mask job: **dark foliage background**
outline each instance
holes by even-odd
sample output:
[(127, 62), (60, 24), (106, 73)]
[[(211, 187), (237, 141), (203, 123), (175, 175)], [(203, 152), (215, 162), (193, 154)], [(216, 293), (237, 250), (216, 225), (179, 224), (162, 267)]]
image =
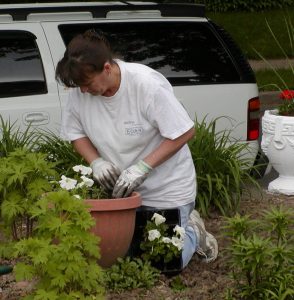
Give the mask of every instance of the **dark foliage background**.
[[(294, 0), (188, 0), (184, 1), (180, 0), (156, 0), (152, 2), (161, 3), (196, 3), (205, 4), (207, 11), (212, 12), (218, 12), (241, 11), (247, 11), (252, 12), (263, 11), (273, 9), (277, 9), (289, 7), (294, 7)], [(1, 0), (0, 4), (25, 3), (46, 3), (50, 2), (55, 3), (61, 2), (59, 0), (50, 0), (52, 1), (44, 0), (40, 0), (36, 1), (32, 0), (13, 0), (15, 1), (7, 0)], [(99, 1), (92, 1), (70, 0), (64, 0), (62, 2), (101, 2)], [(151, 1), (149, 0), (140, 0), (143, 1)]]

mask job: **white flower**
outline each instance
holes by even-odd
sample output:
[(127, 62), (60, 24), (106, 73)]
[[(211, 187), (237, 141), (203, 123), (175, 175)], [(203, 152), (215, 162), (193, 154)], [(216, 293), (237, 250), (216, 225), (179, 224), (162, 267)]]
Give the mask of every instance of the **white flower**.
[(94, 183), (95, 182), (91, 179), (85, 176), (81, 176), (81, 180), (82, 179), (84, 184), (88, 187), (92, 187)]
[(61, 180), (59, 181), (60, 185), (60, 187), (67, 190), (71, 190), (75, 188), (77, 183), (77, 180), (69, 178), (63, 175), (61, 176)]
[(166, 220), (166, 218), (159, 214), (155, 213), (154, 213), (151, 219), (151, 220), (155, 220), (154, 221), (157, 226), (165, 222)]
[(73, 167), (73, 170), (78, 173), (81, 173), (83, 175), (91, 175), (92, 173), (92, 169), (89, 167), (88, 167), (81, 165), (77, 165)]
[(77, 194), (76, 194), (72, 196), (76, 197), (74, 198), (81, 199), (81, 196)]
[(151, 241), (155, 240), (155, 239), (160, 237), (161, 236), (160, 232), (156, 229), (155, 229), (148, 231), (148, 240)]
[(177, 235), (179, 235), (181, 239), (184, 239), (185, 233), (185, 228), (182, 227), (178, 225), (176, 225), (173, 230)]
[(81, 188), (85, 186), (85, 182), (83, 181), (79, 183), (76, 185), (76, 188)]
[(73, 170), (78, 173), (78, 171), (79, 173), (81, 169), (81, 165), (77, 165), (73, 167)]
[(177, 237), (172, 237), (172, 244), (176, 247), (177, 247), (179, 251), (183, 249), (184, 243), (183, 239), (181, 239)]
[(162, 240), (163, 243), (170, 243), (173, 241), (168, 237), (163, 237)]

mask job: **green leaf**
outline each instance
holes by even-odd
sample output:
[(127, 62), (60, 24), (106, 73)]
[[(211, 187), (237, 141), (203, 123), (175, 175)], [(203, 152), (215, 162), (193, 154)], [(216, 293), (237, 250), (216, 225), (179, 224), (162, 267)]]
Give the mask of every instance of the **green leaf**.
[(33, 277), (35, 271), (33, 266), (25, 264), (20, 262), (19, 264), (18, 262), (14, 268), (15, 276), (17, 281), (26, 280), (31, 280)]
[(28, 197), (30, 197), (34, 199), (38, 198), (43, 194), (46, 192), (50, 191), (52, 188), (51, 184), (49, 183), (47, 179), (43, 178), (34, 178), (27, 186), (27, 193)]
[(42, 289), (38, 289), (34, 298), (34, 300), (55, 300), (59, 299), (58, 295), (56, 291), (46, 291)]
[(15, 183), (23, 184), (24, 180), (27, 179), (27, 175), (34, 170), (30, 169), (32, 168), (26, 166), (22, 164), (16, 164), (18, 165), (13, 164), (15, 165), (11, 165), (11, 171), (9, 175), (10, 175), (7, 181), (7, 183), (8, 187), (14, 184)]
[(66, 287), (67, 282), (68, 284), (69, 279), (66, 279), (66, 275), (65, 277), (63, 274), (56, 272), (53, 279), (51, 280), (51, 284), (53, 287), (60, 288), (61, 290), (65, 287)]
[(44, 246), (43, 247), (40, 245), (35, 253), (32, 258), (32, 263), (36, 266), (44, 264), (46, 264), (50, 259), (52, 251), (52, 246), (47, 243), (49, 242), (44, 242)]
[(7, 199), (3, 201), (3, 202), (1, 207), (3, 219), (4, 218), (10, 221), (20, 215), (23, 215), (25, 211), (24, 208), (24, 201), (26, 201), (27, 200), (23, 198), (22, 194), (18, 191), (12, 191), (7, 195)]

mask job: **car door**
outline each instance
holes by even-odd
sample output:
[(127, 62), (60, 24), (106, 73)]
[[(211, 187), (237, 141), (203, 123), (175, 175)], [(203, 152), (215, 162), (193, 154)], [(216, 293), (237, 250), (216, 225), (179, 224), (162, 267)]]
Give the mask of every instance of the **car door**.
[(4, 120), (10, 120), (10, 124), (15, 123), (14, 127), (24, 129), (30, 124), (31, 128), (45, 128), (57, 132), (60, 126), (61, 114), (60, 104), (52, 59), (44, 33), (39, 23), (25, 23), (18, 22), (14, 23), (1, 24), (0, 37), (0, 113)]

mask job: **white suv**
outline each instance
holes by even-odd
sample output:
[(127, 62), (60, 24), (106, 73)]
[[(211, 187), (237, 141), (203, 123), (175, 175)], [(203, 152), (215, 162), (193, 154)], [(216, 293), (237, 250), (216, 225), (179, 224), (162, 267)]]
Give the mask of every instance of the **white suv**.
[(143, 63), (161, 72), (172, 83), (176, 95), (193, 119), (202, 120), (206, 115), (208, 120), (221, 116), (227, 116), (231, 118), (221, 118), (218, 124), (218, 130), (227, 129), (232, 130), (232, 136), (242, 142), (250, 144), (252, 151), (248, 154), (254, 159), (258, 151), (259, 121), (259, 107), (258, 90), (253, 72), (240, 50), (224, 30), (204, 16), (204, 6), (192, 4), (161, 4), (120, 1), (122, 2), (28, 4), (0, 5), (0, 115), (24, 127), (30, 124), (35, 127), (44, 127), (55, 131), (59, 129), (62, 108), (67, 100), (68, 89), (58, 84), (55, 79), (55, 66), (63, 55), (66, 46), (74, 35), (91, 28), (102, 31), (106, 35), (119, 57), (126, 61)]

